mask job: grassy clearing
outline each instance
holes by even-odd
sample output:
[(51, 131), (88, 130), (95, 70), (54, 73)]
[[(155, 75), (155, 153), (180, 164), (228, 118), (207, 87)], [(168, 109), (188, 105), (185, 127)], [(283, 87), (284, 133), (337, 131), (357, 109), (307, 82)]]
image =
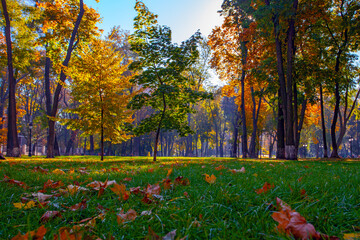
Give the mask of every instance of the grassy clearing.
[[(275, 229), (277, 224), (271, 217), (273, 210), (269, 202), (276, 206), (275, 199), (279, 197), (307, 219), (320, 232), (341, 238), (344, 234), (359, 231), (360, 225), (360, 161), (302, 161), (244, 160), (204, 158), (159, 158), (159, 162), (153, 163), (150, 158), (108, 158), (103, 162), (91, 157), (63, 157), (55, 160), (47, 160), (43, 158), (24, 158), (20, 160), (12, 159), (0, 162), (0, 176), (6, 175), (11, 179), (25, 182), (30, 188), (25, 189), (7, 182), (0, 182), (0, 239), (10, 239), (20, 232), (24, 234), (38, 228), (43, 224), (39, 222), (42, 215), (47, 211), (61, 211), (62, 218), (55, 218), (44, 224), (47, 231), (45, 239), (53, 239), (54, 234), (58, 234), (60, 228), (66, 226), (71, 227), (83, 219), (99, 216), (98, 204), (107, 209), (105, 219), (96, 219), (96, 225), (91, 228), (92, 234), (107, 240), (112, 236), (116, 239), (142, 239), (148, 235), (148, 225), (161, 237), (176, 228), (177, 232), (176, 239), (188, 236), (188, 239), (292, 239), (278, 233)], [(83, 187), (93, 181), (115, 180), (126, 185), (126, 189), (139, 186), (144, 189), (148, 184), (161, 183), (172, 167), (173, 171), (169, 177), (173, 182), (176, 177), (181, 176), (190, 180), (190, 186), (177, 186), (168, 190), (162, 189), (160, 194), (165, 199), (157, 203), (147, 204), (142, 202), (142, 196), (131, 194), (129, 200), (123, 201), (108, 187), (99, 198), (97, 191), (78, 192), (51, 198), (47, 207), (41, 208), (18, 209), (13, 206), (27, 193), (34, 193), (41, 189), (47, 180), (62, 181), (65, 187), (75, 181)], [(121, 209), (125, 212), (133, 208), (139, 215), (134, 221), (126, 221), (122, 224), (118, 224), (116, 215)], [(66, 208), (80, 202), (87, 198), (87, 209), (71, 212)], [(274, 184), (274, 188), (264, 194), (257, 194), (255, 190), (261, 188), (265, 182)], [(216, 175), (216, 182), (212, 184), (207, 183), (203, 174)], [(50, 173), (32, 172), (35, 166), (49, 169)], [(241, 169), (246, 168), (246, 173), (232, 173), (228, 169)], [(62, 175), (51, 173), (55, 169), (65, 170), (66, 174)], [(140, 216), (140, 212), (152, 210), (150, 215)], [(79, 170), (85, 166), (89, 174), (82, 174)], [(47, 189), (46, 193), (56, 193), (59, 189)], [(132, 181), (121, 181), (131, 176)], [(71, 168), (76, 171), (71, 174)]]

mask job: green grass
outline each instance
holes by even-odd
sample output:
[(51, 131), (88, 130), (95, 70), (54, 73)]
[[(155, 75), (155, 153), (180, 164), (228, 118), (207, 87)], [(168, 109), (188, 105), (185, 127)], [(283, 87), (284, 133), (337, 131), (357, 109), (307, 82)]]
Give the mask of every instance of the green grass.
[[(240, 160), (225, 158), (161, 158), (154, 164), (150, 158), (130, 157), (107, 157), (103, 163), (94, 157), (62, 157), (54, 160), (49, 160), (42, 158), (33, 158), (11, 159), (0, 162), (0, 179), (4, 174), (13, 179), (25, 182), (30, 188), (26, 189), (4, 182), (0, 182), (0, 239), (10, 239), (20, 232), (24, 234), (38, 228), (42, 225), (39, 220), (46, 211), (62, 211), (62, 218), (56, 218), (44, 224), (47, 230), (46, 239), (53, 239), (53, 235), (58, 233), (59, 229), (64, 226), (73, 227), (73, 222), (99, 215), (98, 204), (108, 209), (104, 220), (98, 219), (92, 234), (104, 239), (110, 239), (110, 235), (117, 239), (143, 239), (148, 233), (149, 226), (158, 234), (162, 236), (175, 229), (177, 230), (176, 239), (188, 236), (188, 239), (292, 239), (279, 233), (275, 230), (277, 223), (270, 217), (274, 210), (268, 204), (276, 205), (275, 198), (279, 197), (303, 216), (321, 233), (342, 238), (344, 234), (359, 231), (360, 225), (360, 161), (306, 161)], [(119, 183), (126, 177), (132, 177), (131, 182), (124, 182), (127, 188), (140, 186), (144, 188), (148, 184), (154, 184), (162, 181), (171, 167), (174, 172), (169, 176), (172, 181), (180, 175), (190, 180), (190, 186), (178, 186), (169, 190), (162, 190), (161, 194), (165, 200), (158, 203), (146, 204), (141, 201), (142, 196), (131, 194), (127, 201), (121, 201), (108, 187), (98, 199), (96, 191), (59, 196), (51, 199), (51, 203), (45, 208), (16, 209), (13, 204), (19, 202), (25, 193), (33, 193), (38, 191), (49, 178), (55, 181), (61, 180), (66, 186), (76, 181), (84, 187), (91, 181), (115, 180)], [(115, 219), (121, 208), (126, 212), (132, 208), (139, 214), (135, 220), (119, 225)], [(82, 167), (88, 167), (90, 175), (83, 175), (79, 173), (59, 175), (50, 172), (56, 169), (78, 169)], [(88, 209), (72, 212), (63, 206), (71, 206), (83, 200), (87, 199)], [(266, 181), (276, 186), (265, 194), (256, 194), (255, 189), (261, 188)], [(31, 171), (36, 165), (50, 170), (49, 175)], [(215, 184), (210, 184), (205, 181), (204, 173), (217, 177)], [(230, 173), (228, 169), (239, 169), (245, 167), (246, 173)], [(140, 216), (141, 211), (152, 210), (151, 216)], [(102, 169), (112, 170), (110, 168), (119, 168), (121, 172), (102, 171)], [(300, 195), (301, 188), (306, 191), (307, 196)], [(222, 170), (214, 170), (221, 165), (227, 168)], [(47, 189), (47, 193), (58, 190)], [(147, 172), (152, 167), (154, 172)], [(184, 192), (187, 192), (189, 197), (185, 197)]]

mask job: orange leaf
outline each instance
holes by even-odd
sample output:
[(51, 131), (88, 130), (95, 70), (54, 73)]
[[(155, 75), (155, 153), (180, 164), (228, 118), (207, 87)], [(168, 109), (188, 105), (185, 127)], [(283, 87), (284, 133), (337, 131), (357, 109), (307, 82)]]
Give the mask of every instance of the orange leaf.
[(41, 240), (43, 239), (45, 234), (46, 234), (46, 229), (43, 225), (38, 228), (39, 229), (26, 233), (28, 234), (22, 235), (21, 236), (21, 232), (10, 240), (28, 240), (30, 236), (30, 238), (36, 240)]
[(211, 184), (215, 183), (216, 179), (216, 178), (213, 174), (210, 176), (207, 174), (202, 174), (205, 175), (205, 181)]
[(170, 169), (169, 169), (167, 174), (166, 177), (169, 177), (173, 171), (173, 168), (172, 168)]
[(122, 184), (116, 184), (115, 182), (114, 187), (110, 188), (110, 190), (111, 190), (116, 194), (123, 200), (125, 201), (129, 198), (130, 194), (130, 192), (128, 191), (126, 191), (126, 186)]
[(224, 169), (225, 169), (225, 167), (221, 165), (217, 167), (215, 167), (215, 170), (219, 170), (217, 171)]

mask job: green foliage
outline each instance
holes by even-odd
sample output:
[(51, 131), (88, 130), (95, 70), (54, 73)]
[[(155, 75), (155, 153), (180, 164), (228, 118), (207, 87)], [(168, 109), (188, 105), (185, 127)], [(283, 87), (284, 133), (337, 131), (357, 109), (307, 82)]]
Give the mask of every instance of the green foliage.
[(137, 0), (135, 8), (138, 14), (134, 21), (134, 27), (135, 31), (130, 37), (131, 50), (137, 53), (138, 57), (130, 66), (131, 70), (140, 72), (131, 81), (142, 87), (142, 89), (132, 100), (129, 105), (130, 108), (138, 110), (144, 107), (150, 107), (155, 111), (151, 116), (141, 121), (135, 130), (135, 134), (142, 134), (154, 131), (159, 128), (166, 130), (177, 130), (183, 137), (191, 132), (187, 122), (187, 114), (193, 111), (189, 106), (201, 99), (208, 98), (209, 94), (202, 92), (193, 90), (196, 83), (184, 74), (186, 73), (199, 57), (197, 46), (201, 38), (199, 32), (195, 33), (191, 38), (186, 41), (182, 42), (180, 46), (171, 42), (171, 31), (169, 27), (157, 25), (157, 16), (149, 11), (147, 7), (141, 2)]

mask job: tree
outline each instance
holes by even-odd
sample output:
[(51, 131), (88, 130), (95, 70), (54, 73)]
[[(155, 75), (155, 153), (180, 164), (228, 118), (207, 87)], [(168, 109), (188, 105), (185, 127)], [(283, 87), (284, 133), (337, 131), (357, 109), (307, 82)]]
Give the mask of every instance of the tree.
[(151, 132), (156, 131), (153, 161), (156, 161), (160, 130), (177, 130), (182, 137), (191, 132), (187, 122), (187, 114), (193, 112), (189, 105), (196, 103), (198, 99), (209, 97), (208, 94), (193, 90), (192, 86), (196, 84), (184, 75), (184, 72), (188, 70), (198, 57), (197, 45), (200, 39), (200, 33), (197, 33), (179, 46), (175, 44), (171, 43), (171, 31), (169, 27), (157, 25), (157, 16), (149, 11), (145, 4), (137, 0), (135, 7), (137, 15), (134, 21), (134, 32), (130, 37), (131, 50), (138, 54), (138, 59), (131, 64), (131, 69), (137, 71), (141, 71), (132, 81), (142, 87), (143, 91), (137, 94), (132, 100), (129, 105), (133, 110), (138, 110), (146, 106), (151, 107), (155, 112), (141, 121), (134, 131), (138, 135)]
[(78, 57), (73, 61), (72, 66), (69, 70), (69, 74), (73, 80), (70, 85), (72, 100), (75, 106), (68, 111), (76, 115), (76, 119), (70, 119), (63, 121), (70, 129), (81, 129), (87, 135), (101, 134), (101, 160), (103, 160), (104, 152), (104, 140), (116, 143), (129, 139), (129, 135), (127, 135), (127, 125), (132, 122), (132, 112), (126, 108), (131, 97), (130, 90), (131, 85), (129, 81), (131, 76), (125, 76), (124, 74), (127, 70), (128, 64), (123, 64), (124, 55), (120, 52), (115, 50), (112, 41), (108, 40), (94, 39), (90, 45), (81, 47), (83, 50), (79, 52)]
[[(69, 66), (72, 53), (80, 41), (85, 41), (98, 34), (95, 24), (99, 21), (99, 15), (93, 10), (84, 5), (83, 0), (77, 1), (71, 0), (65, 1), (56, 0), (52, 2), (36, 3), (40, 8), (44, 9), (44, 13), (42, 26), (43, 36), (40, 40), (46, 48), (45, 72), (46, 112), (48, 116), (48, 131), (47, 154), (47, 158), (52, 158), (56, 155), (54, 154), (55, 138), (55, 117), (57, 116), (61, 91), (64, 83), (67, 77), (64, 69)], [(50, 86), (50, 69), (52, 65), (60, 76), (56, 85), (56, 88), (52, 97)], [(70, 8), (74, 11), (69, 11)]]

